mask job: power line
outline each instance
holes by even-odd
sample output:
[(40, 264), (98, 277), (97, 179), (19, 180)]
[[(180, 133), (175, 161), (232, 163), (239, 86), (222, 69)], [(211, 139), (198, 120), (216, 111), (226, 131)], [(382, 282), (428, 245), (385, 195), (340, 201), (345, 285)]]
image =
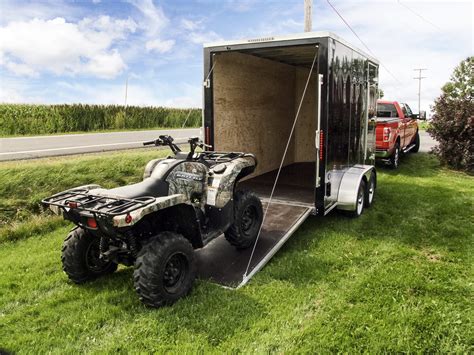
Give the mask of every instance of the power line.
[[(375, 57), (377, 57), (376, 56), (365, 43), (350, 25), (339, 12), (329, 0), (326, 0), (327, 2), (340, 18), (346, 25), (350, 30), (358, 39), (363, 45), (367, 50), (367, 51)], [(381, 62), (380, 63), (380, 64), (400, 85), (401, 83), (397, 77)]]
[(438, 30), (441, 31), (441, 29), (433, 23), (418, 13), (416, 12), (408, 6), (404, 4), (399, 0), (397, 1), (399, 5), (407, 9), (415, 15)]

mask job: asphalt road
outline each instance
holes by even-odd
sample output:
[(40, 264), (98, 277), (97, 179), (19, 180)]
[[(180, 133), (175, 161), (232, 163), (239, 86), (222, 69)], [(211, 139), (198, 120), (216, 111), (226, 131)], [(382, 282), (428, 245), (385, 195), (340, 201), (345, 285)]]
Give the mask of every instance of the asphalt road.
[[(184, 143), (188, 137), (200, 135), (200, 128), (195, 129), (179, 129), (157, 130), (102, 133), (75, 134), (69, 135), (47, 136), (16, 137), (12, 138), (0, 138), (0, 161), (37, 158), (43, 157), (98, 152), (125, 149), (138, 148), (143, 147), (142, 142), (149, 140), (156, 139), (159, 135), (166, 134), (170, 135), (175, 139), (177, 143)], [(420, 131), (420, 142), (421, 140), (420, 152), (428, 152), (436, 145), (436, 141), (431, 138), (425, 131)]]
[(74, 134), (68, 135), (0, 138), (0, 161), (46, 157), (63, 155), (78, 154), (143, 147), (142, 142), (155, 139), (164, 134), (171, 135), (177, 143), (185, 143), (189, 137), (200, 135), (200, 128), (192, 129), (173, 129), (157, 130), (99, 133)]
[(422, 152), (429, 152), (433, 147), (437, 145), (437, 142), (425, 131), (420, 131), (420, 147), (419, 151)]

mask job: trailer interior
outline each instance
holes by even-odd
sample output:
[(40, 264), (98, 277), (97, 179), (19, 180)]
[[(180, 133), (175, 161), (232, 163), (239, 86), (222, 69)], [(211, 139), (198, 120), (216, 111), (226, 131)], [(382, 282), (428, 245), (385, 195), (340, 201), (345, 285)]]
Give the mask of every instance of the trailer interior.
[(318, 48), (314, 45), (273, 48), (261, 48), (249, 50), (223, 52), (214, 56), (215, 65), (213, 75), (214, 149), (220, 151), (241, 151), (254, 153), (258, 160), (256, 172), (240, 184), (244, 187), (253, 190), (265, 201), (270, 195), (303, 93), (313, 62), (316, 58), (307, 90), (289, 146), (273, 197), (273, 201), (277, 201), (314, 207), (314, 197), (316, 166), (315, 137), (317, 109), (318, 71), (317, 54)]

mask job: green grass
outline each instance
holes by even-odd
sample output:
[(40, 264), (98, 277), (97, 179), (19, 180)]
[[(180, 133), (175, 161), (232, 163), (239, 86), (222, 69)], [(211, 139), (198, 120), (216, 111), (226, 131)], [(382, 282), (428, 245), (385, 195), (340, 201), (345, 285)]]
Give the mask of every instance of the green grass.
[(424, 130), (425, 131), (430, 127), (430, 123), (426, 121), (418, 121), (418, 126), (420, 130)]
[[(61, 271), (60, 260), (61, 242), (70, 227), (62, 224), (13, 241), (6, 238), (0, 246), (0, 347), (16, 352), (44, 353), (157, 351), (186, 352), (204, 351), (225, 352), (373, 352), (473, 352), (474, 337), (472, 329), (473, 271), (473, 213), (474, 179), (467, 175), (443, 169), (434, 157), (424, 154), (415, 154), (404, 157), (400, 170), (395, 172), (379, 167), (379, 182), (375, 204), (358, 219), (349, 219), (334, 213), (324, 218), (309, 218), (263, 270), (254, 277), (248, 285), (236, 291), (223, 288), (206, 281), (198, 281), (191, 295), (172, 306), (156, 310), (146, 308), (140, 304), (132, 288), (131, 268), (123, 268), (109, 277), (81, 286), (72, 285)], [(16, 199), (30, 201), (31, 215), (37, 214), (31, 194), (41, 195), (80, 183), (99, 181), (111, 186), (140, 179), (143, 163), (157, 153), (134, 152), (74, 159), (59, 158), (35, 162), (26, 162), (17, 168), (12, 164), (0, 164), (1, 199), (10, 199), (9, 193), (16, 192)], [(24, 223), (20, 216), (13, 215), (18, 224), (31, 223), (31, 216)], [(13, 183), (6, 176), (13, 173)]]

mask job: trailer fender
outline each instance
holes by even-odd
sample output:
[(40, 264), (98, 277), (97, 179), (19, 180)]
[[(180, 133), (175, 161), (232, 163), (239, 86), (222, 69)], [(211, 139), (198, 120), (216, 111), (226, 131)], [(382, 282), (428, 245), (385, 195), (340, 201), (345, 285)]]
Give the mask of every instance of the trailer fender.
[(360, 184), (364, 178), (368, 184), (371, 177), (372, 171), (376, 171), (373, 165), (355, 165), (344, 172), (340, 185), (337, 200), (337, 208), (341, 210), (354, 211), (356, 207), (357, 195)]

